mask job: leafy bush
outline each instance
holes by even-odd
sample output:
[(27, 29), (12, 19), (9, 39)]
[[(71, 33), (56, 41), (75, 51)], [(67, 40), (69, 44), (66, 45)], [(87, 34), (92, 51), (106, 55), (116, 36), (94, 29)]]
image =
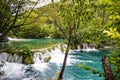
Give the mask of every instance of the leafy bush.
[(33, 52), (31, 50), (31, 46), (29, 45), (23, 45), (21, 49), (21, 51), (20, 55), (24, 56), (23, 57), (22, 62), (24, 64), (33, 64), (34, 63), (33, 58)]
[(120, 50), (119, 49), (115, 49), (109, 56), (109, 60), (113, 67), (113, 72), (116, 79), (116, 80), (120, 80)]

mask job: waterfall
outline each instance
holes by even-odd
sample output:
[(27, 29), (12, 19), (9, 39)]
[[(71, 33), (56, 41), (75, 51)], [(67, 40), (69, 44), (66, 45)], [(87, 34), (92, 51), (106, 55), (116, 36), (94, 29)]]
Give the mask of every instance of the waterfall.
[[(0, 68), (0, 80), (34, 80), (34, 79), (36, 80), (38, 78), (38, 80), (47, 80), (52, 77), (53, 77), (53, 76), (56, 72), (57, 71), (61, 69), (61, 66), (63, 62), (64, 58), (64, 54), (61, 52), (60, 47), (56, 47), (55, 49), (51, 51), (51, 52), (45, 49), (45, 53), (39, 52), (39, 51), (34, 53), (33, 60), (34, 60), (34, 64), (26, 65), (25, 65), (21, 63), (22, 61), (22, 56), (16, 54), (12, 55), (4, 52), (5, 53), (0, 53), (0, 65), (3, 65)], [(70, 63), (69, 60), (68, 58), (68, 63)], [(48, 59), (48, 62), (45, 60)], [(36, 76), (37, 78), (35, 78)], [(52, 58), (49, 58), (50, 57)]]
[(3, 52), (4, 53), (0, 53), (0, 62), (7, 62), (5, 61), (9, 62), (13, 62), (20, 63), (22, 62), (22, 56), (20, 56), (16, 54), (14, 54), (14, 55)]
[[(53, 78), (55, 74), (60, 72), (57, 72), (61, 70), (61, 68), (64, 58), (65, 55), (64, 52), (62, 52), (59, 45), (57, 46), (59, 47), (55, 47), (53, 51), (53, 49), (51, 50), (47, 49), (43, 49), (43, 51), (39, 51), (41, 50), (35, 52), (33, 56), (34, 64), (25, 65), (21, 63), (22, 61), (22, 56), (16, 54), (12, 55), (4, 52), (5, 53), (0, 53), (0, 80), (49, 80)], [(73, 73), (79, 71), (79, 70), (75, 65), (80, 62), (81, 63), (85, 63), (85, 64), (89, 63), (90, 64), (95, 62), (89, 59), (89, 58), (93, 57), (87, 52), (87, 53), (83, 51), (84, 52), (74, 50), (70, 50), (67, 60), (67, 63), (66, 68), (67, 72), (65, 72), (65, 76), (67, 76), (67, 77), (64, 78), (64, 80), (68, 80), (72, 78), (70, 76), (68, 77), (68, 75), (71, 75), (71, 74), (76, 75), (80, 75), (76, 73)], [(94, 59), (99, 59), (97, 58), (91, 58)], [(73, 76), (73, 80), (75, 80)], [(63, 47), (66, 48), (66, 46)], [(97, 52), (93, 53), (96, 54), (96, 53)], [(82, 55), (85, 54), (84, 56)], [(47, 59), (49, 60), (46, 60)]]

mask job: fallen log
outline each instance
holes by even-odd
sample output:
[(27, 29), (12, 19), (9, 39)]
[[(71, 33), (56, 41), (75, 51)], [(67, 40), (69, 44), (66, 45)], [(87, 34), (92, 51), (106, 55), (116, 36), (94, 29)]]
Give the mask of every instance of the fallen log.
[(114, 80), (114, 77), (112, 71), (110, 67), (110, 65), (105, 55), (104, 57), (103, 55), (102, 60), (102, 65), (104, 70), (105, 76), (105, 80)]

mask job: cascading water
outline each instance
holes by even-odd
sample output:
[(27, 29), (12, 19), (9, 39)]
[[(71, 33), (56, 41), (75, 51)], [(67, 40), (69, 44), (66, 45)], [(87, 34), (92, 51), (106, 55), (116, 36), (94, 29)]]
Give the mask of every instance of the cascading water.
[[(38, 52), (34, 53), (34, 55), (33, 59), (35, 63), (33, 64), (27, 65), (21, 64), (21, 57), (16, 56), (18, 55), (13, 55), (13, 56), (9, 58), (10, 55), (6, 53), (4, 53), (0, 54), (0, 80), (50, 80), (56, 73), (57, 72), (61, 70), (61, 67), (64, 59), (64, 55), (59, 48), (56, 47), (55, 50), (50, 51), (52, 52), (47, 51), (43, 54), (40, 52)], [(63, 80), (103, 80), (103, 77), (99, 77), (99, 75), (92, 74), (92, 72), (88, 71), (85, 70), (78, 67), (77, 64), (85, 64), (90, 66), (94, 68), (96, 68), (100, 71), (102, 71), (101, 58), (102, 55), (106, 53), (103, 50), (102, 52), (95, 49), (94, 51), (90, 50), (84, 49), (84, 51), (75, 50), (71, 50), (68, 57), (67, 62), (67, 64), (64, 75)], [(51, 59), (50, 58), (49, 62), (45, 62), (45, 58), (48, 58), (50, 55)]]
[(5, 53), (1, 53), (0, 56), (0, 62), (6, 62), (4, 61), (12, 62), (21, 63), (22, 61), (22, 56), (18, 56), (17, 54), (12, 55), (4, 52)]
[[(23, 58), (16, 55), (12, 55), (5, 53), (1, 53), (0, 56), (0, 62), (2, 63), (0, 63), (2, 66), (1, 65), (0, 70), (2, 75), (0, 76), (0, 80), (31, 80), (29, 79), (36, 80), (48, 80), (48, 79), (53, 77), (53, 76), (56, 72), (56, 71), (60, 69), (60, 67), (58, 66), (62, 65), (63, 60), (64, 58), (64, 54), (59, 50), (61, 49), (55, 48), (56, 49), (50, 52), (46, 51), (47, 52), (43, 54), (39, 52), (34, 53), (34, 55), (33, 59), (35, 63), (30, 65), (27, 65), (21, 64), (21, 59)], [(51, 60), (48, 62), (43, 61), (49, 56), (51, 56)]]

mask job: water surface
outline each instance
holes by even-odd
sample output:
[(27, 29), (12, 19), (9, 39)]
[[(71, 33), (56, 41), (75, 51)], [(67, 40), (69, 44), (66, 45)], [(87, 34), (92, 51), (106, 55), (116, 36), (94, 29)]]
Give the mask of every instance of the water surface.
[[(46, 63), (47, 62), (43, 62), (37, 58), (40, 56), (38, 56), (34, 57), (35, 61), (35, 63), (31, 65), (26, 65), (15, 63), (5, 62), (4, 66), (2, 67), (0, 67), (0, 71), (4, 71), (4, 74), (1, 78), (0, 76), (0, 80), (48, 80), (54, 76), (57, 72), (61, 70), (62, 63), (64, 58), (64, 54), (62, 54), (62, 53), (57, 47), (55, 50), (49, 53), (50, 55), (51, 53), (52, 60), (51, 58), (50, 62)], [(104, 77), (100, 77), (98, 76), (100, 75), (96, 74), (91, 73), (93, 72), (87, 71), (78, 67), (77, 64), (84, 64), (94, 68), (98, 70), (99, 71), (103, 72), (101, 60), (101, 58), (103, 55), (108, 53), (108, 51), (104, 50), (100, 51), (89, 51), (91, 52), (83, 51), (70, 51), (67, 62), (67, 64), (64, 75), (63, 80), (104, 80)]]
[(0, 42), (0, 47), (1, 49), (10, 48), (19, 48), (25, 45), (30, 45), (32, 49), (36, 49), (45, 48), (57, 43), (64, 42), (66, 41), (63, 39), (12, 39), (11, 37), (9, 42), (1, 43)]

